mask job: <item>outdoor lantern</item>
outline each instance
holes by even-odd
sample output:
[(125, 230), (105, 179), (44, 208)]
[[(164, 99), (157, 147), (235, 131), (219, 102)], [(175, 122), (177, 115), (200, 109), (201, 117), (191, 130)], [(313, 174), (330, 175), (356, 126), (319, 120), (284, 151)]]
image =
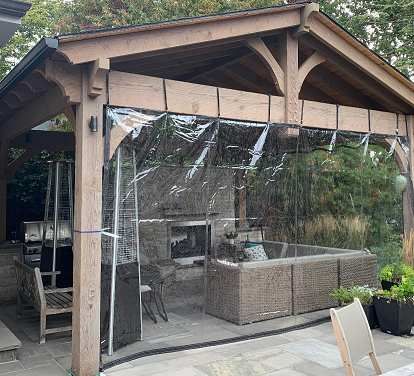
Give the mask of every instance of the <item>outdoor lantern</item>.
[(407, 186), (408, 182), (408, 181), (406, 176), (400, 174), (395, 177), (395, 187), (397, 192), (400, 193), (404, 192)]
[(98, 121), (96, 116), (91, 116), (89, 124), (89, 129), (90, 127), (91, 132), (97, 132), (98, 130)]

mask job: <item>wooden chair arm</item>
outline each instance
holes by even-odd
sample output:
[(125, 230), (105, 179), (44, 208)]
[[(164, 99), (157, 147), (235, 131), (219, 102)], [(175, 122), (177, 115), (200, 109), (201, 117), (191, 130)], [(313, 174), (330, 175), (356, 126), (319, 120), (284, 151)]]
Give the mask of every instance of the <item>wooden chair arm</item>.
[(47, 276), (60, 275), (61, 273), (61, 271), (54, 271), (56, 272), (51, 271), (49, 272), (42, 272), (40, 273), (42, 277), (43, 276)]
[(73, 292), (73, 288), (71, 287), (67, 288), (63, 288), (51, 289), (45, 289), (44, 292), (46, 294), (56, 293)]

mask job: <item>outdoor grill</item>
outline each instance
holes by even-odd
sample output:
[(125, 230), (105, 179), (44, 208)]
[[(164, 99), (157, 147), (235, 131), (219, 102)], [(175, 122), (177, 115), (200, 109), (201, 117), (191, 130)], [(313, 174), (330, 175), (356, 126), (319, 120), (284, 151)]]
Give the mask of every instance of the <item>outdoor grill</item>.
[[(43, 232), (45, 229), (45, 246), (52, 246), (53, 240), (53, 223), (50, 221), (31, 221), (29, 222), (23, 222), (21, 226), (22, 242), (23, 242), (22, 253), (22, 261), (26, 264), (32, 267), (40, 267), (41, 256), (43, 241), (42, 243)], [(71, 226), (69, 221), (60, 221), (58, 224), (58, 248), (72, 245), (71, 230)]]

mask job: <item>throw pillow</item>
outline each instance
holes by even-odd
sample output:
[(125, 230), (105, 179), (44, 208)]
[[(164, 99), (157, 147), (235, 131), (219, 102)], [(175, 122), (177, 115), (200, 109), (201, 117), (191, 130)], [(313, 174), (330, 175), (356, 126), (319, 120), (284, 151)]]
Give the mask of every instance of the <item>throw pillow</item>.
[(246, 243), (243, 251), (246, 257), (250, 261), (263, 261), (268, 260), (268, 257), (266, 253), (262, 244), (252, 243)]

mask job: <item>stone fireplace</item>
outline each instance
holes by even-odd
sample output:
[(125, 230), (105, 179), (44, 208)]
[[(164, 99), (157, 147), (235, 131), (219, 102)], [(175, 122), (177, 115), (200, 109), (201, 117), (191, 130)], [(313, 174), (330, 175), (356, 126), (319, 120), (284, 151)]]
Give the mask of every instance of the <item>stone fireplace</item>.
[[(232, 170), (228, 169), (210, 168), (208, 179), (210, 187), (215, 187), (213, 192), (205, 189), (205, 182), (201, 179), (193, 182), (189, 188), (188, 184), (180, 186), (178, 182), (184, 182), (188, 169), (176, 167), (172, 169), (160, 168), (150, 176), (145, 177), (145, 183), (139, 188), (140, 194), (140, 239), (141, 261), (145, 263), (150, 263), (165, 259), (172, 259), (181, 264), (189, 264), (204, 258), (206, 243), (206, 212), (208, 207), (209, 217), (208, 247), (211, 254), (225, 239), (225, 233), (235, 230), (234, 176)], [(170, 188), (174, 187), (175, 191)]]
[(207, 226), (205, 221), (181, 221), (179, 222), (171, 222), (169, 225), (169, 239), (168, 243), (170, 244), (170, 257), (180, 264), (188, 264), (193, 263), (193, 261), (204, 259), (206, 248), (209, 255), (211, 252), (211, 247), (212, 221)]

